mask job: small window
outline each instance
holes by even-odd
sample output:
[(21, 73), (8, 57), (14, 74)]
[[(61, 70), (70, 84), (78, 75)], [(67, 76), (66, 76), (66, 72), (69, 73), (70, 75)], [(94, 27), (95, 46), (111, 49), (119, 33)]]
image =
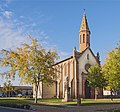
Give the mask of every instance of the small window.
[(89, 54), (87, 54), (87, 60), (89, 60)]
[(85, 43), (85, 34), (83, 34), (83, 43)]
[(87, 38), (89, 36), (87, 33)]

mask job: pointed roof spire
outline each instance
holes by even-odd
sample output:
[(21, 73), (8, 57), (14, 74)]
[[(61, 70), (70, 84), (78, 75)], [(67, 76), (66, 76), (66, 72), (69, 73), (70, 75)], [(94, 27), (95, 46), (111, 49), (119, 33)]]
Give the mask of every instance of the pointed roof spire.
[(85, 8), (84, 11), (82, 21), (80, 29), (80, 31), (86, 30), (90, 31), (88, 25), (86, 15)]
[(86, 13), (84, 8), (84, 12), (83, 15), (86, 16)]

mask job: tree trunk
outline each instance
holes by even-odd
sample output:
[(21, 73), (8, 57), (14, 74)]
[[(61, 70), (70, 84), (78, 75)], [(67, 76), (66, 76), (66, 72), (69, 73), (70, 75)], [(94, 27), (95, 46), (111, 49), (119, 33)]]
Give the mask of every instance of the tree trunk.
[(96, 88), (95, 89), (95, 100), (97, 100), (98, 92)]
[(110, 90), (111, 96), (111, 101), (113, 101), (113, 94), (111, 93), (113, 93), (112, 89)]
[(38, 91), (38, 85), (35, 85), (35, 103), (37, 103), (37, 99)]
[(6, 94), (7, 94), (6, 96), (8, 97), (8, 96), (8, 90)]
[(35, 99), (35, 103), (37, 103), (37, 92), (36, 90)]
[(80, 106), (81, 104), (81, 98), (79, 96), (77, 99), (77, 106)]
[(8, 91), (8, 97), (10, 97), (10, 91)]

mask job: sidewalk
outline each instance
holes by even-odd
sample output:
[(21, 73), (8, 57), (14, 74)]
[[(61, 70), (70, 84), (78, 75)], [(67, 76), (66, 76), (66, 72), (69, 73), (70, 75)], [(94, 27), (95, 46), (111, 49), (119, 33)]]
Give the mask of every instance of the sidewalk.
[(51, 106), (50, 105), (48, 106), (42, 105), (44, 106), (40, 105), (32, 105), (32, 109), (36, 112), (107, 112), (102, 110), (115, 109), (120, 109), (120, 104), (107, 104), (105, 105), (101, 105), (87, 106), (69, 106), (63, 105), (57, 106), (59, 105)]

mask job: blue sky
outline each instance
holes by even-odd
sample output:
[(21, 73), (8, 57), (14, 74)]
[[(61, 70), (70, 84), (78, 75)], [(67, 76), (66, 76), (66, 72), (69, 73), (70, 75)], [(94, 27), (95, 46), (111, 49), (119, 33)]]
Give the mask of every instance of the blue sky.
[(78, 34), (83, 14), (83, 9), (86, 9), (86, 13), (89, 27), (91, 31), (91, 48), (95, 54), (99, 51), (100, 53), (101, 58), (101, 62), (104, 63), (103, 61), (106, 56), (107, 56), (107, 52), (116, 47), (116, 45), (120, 39), (120, 1), (118, 0), (90, 0), (92, 1), (84, 0), (0, 0), (0, 49), (5, 48), (5, 49), (14, 48), (18, 46), (22, 43), (24, 42), (28, 42), (27, 34), (30, 34), (38, 39), (46, 48), (57, 49), (59, 54), (61, 57), (61, 59), (71, 56), (72, 54), (73, 47), (76, 46), (78, 50), (79, 49), (78, 40)]

